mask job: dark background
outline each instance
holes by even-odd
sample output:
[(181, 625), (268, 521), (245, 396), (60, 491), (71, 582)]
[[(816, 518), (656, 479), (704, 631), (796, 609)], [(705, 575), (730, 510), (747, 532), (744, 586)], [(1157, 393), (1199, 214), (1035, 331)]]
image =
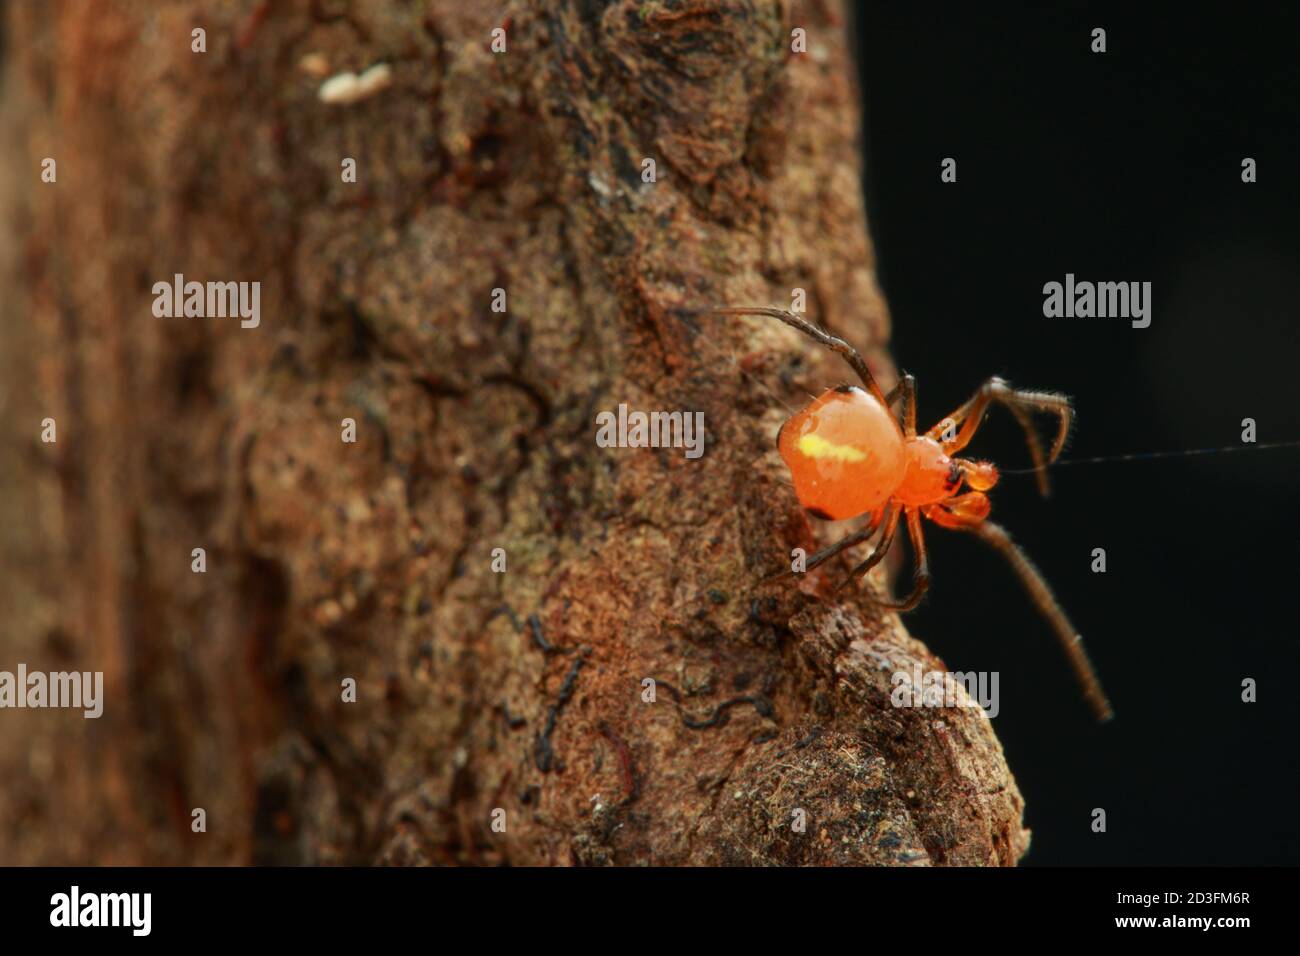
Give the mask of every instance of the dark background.
[[(893, 355), (918, 380), (920, 420), (932, 424), (992, 375), (1073, 395), (1079, 415), (1064, 458), (1241, 444), (1242, 418), (1256, 419), (1259, 442), (1300, 439), (1300, 387), (1296, 383), (1300, 314), (1300, 24), (1295, 16), (1236, 4), (1216, 14), (1059, 5), (1057, 10), (1017, 11), (881, 3), (862, 6), (855, 21), (865, 112), (866, 195), (881, 281), (895, 320)], [(928, 536), (935, 582), (927, 601), (907, 622), (953, 669), (1001, 672), (1001, 714), (994, 722), (1027, 803), (1027, 825), (1035, 832), (1026, 864), (1300, 863), (1296, 594), (1300, 448), (1058, 467), (1051, 499), (1039, 499), (1028, 476), (1006, 476), (993, 494), (994, 512), (1045, 572), (1088, 645), (1118, 714), (1108, 726), (1093, 725), (1054, 640), (999, 557), (971, 538), (935, 529)], [(1126, 319), (1044, 318), (1042, 286), (1069, 273), (1081, 280), (1152, 282), (1153, 324), (1135, 330)], [(970, 450), (1012, 469), (1029, 464), (1010, 416), (995, 413)], [(942, 157), (956, 158), (958, 181), (947, 185), (938, 178)], [(1106, 28), (1108, 53), (1091, 54), (1091, 29)], [(1257, 183), (1241, 183), (1241, 159), (1257, 159)], [(1240, 701), (1244, 677), (1258, 681), (1258, 704)], [(1095, 546), (1107, 549), (1107, 573), (1089, 571)], [(1092, 808), (1107, 810), (1107, 833), (1091, 832)]]

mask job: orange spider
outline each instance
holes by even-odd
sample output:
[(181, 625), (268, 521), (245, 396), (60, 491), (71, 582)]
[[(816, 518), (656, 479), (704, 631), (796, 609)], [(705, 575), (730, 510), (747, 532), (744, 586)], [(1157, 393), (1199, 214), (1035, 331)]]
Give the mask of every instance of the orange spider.
[[(904, 600), (883, 605), (903, 612), (915, 608), (929, 587), (930, 576), (921, 520), (922, 515), (943, 527), (972, 533), (1004, 555), (1061, 643), (1089, 705), (1100, 721), (1109, 719), (1113, 712), (1077, 633), (1039, 572), (1004, 529), (987, 519), (991, 505), (986, 493), (1000, 477), (994, 464), (954, 457), (971, 442), (991, 402), (1006, 406), (1024, 429), (1043, 495), (1047, 493), (1046, 466), (1057, 459), (1068, 433), (1073, 413), (1068, 398), (1057, 393), (1017, 390), (998, 378), (990, 378), (973, 397), (924, 435), (916, 434), (914, 378), (906, 373), (888, 397), (882, 392), (861, 356), (851, 345), (789, 312), (771, 307), (710, 309), (721, 315), (763, 315), (779, 319), (844, 357), (867, 389), (844, 385), (826, 391), (784, 423), (778, 437), (778, 450), (790, 470), (799, 502), (812, 514), (827, 521), (870, 515), (865, 527), (807, 559), (808, 571), (882, 530), (873, 554), (856, 566), (841, 588), (866, 573), (886, 557), (904, 515), (915, 555), (916, 569), (912, 593)], [(1055, 414), (1060, 422), (1056, 438), (1046, 459), (1029, 415), (1032, 410)], [(889, 409), (895, 399), (901, 399), (901, 423)]]

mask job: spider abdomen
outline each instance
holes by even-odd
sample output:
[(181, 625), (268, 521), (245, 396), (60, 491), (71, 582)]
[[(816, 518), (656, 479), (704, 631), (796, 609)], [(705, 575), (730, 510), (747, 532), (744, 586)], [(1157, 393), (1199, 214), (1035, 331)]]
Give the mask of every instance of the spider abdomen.
[(817, 516), (833, 520), (845, 519), (881, 509), (902, 480), (907, 466), (903, 438), (893, 415), (874, 397), (862, 389), (846, 386), (826, 391), (784, 423), (778, 439), (778, 449), (793, 478), (796, 494), (802, 506)]

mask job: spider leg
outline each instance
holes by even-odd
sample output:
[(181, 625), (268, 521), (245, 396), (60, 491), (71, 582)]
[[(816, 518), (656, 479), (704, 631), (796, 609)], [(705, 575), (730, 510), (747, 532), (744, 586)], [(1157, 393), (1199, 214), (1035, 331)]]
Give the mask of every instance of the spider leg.
[(806, 569), (811, 570), (829, 560), (846, 548), (856, 545), (869, 539), (878, 529), (884, 516), (883, 509), (880, 518), (872, 516), (860, 530), (849, 535), (838, 542), (818, 552), (806, 562)]
[(906, 512), (908, 534), (914, 550), (916, 567), (912, 592), (908, 597), (900, 601), (890, 601), (880, 602), (880, 606), (902, 612), (910, 611), (918, 605), (928, 590), (931, 579), (928, 562), (928, 556), (923, 535), (920, 512), (914, 508), (908, 508)]
[[(811, 556), (805, 563), (805, 572), (810, 571), (829, 560), (845, 549), (851, 547), (869, 539), (879, 527), (885, 513), (883, 509), (879, 519), (873, 514), (863, 527)], [(788, 568), (761, 579), (759, 583), (765, 584), (799, 572)]]
[[(984, 383), (975, 395), (927, 433), (928, 437), (940, 440), (948, 421), (961, 426), (957, 434), (951, 441), (944, 442), (945, 452), (951, 455), (961, 451), (969, 444), (982, 422), (989, 405), (995, 401), (1008, 408), (1024, 431), (1037, 476), (1040, 493), (1047, 495), (1049, 488), (1046, 467), (1058, 457), (1068, 435), (1073, 415), (1073, 410), (1067, 397), (1057, 393), (1014, 389), (1001, 379), (994, 376)], [(1030, 411), (1046, 412), (1058, 416), (1058, 431), (1049, 454), (1045, 459), (1040, 440), (1029, 416)]]
[(895, 538), (902, 512), (891, 503), (884, 509), (882, 520), (883, 528), (880, 539), (872, 554), (853, 569), (845, 580), (835, 590), (842, 590), (873, 568), (885, 558)]
[(888, 405), (886, 398), (861, 355), (848, 343), (791, 312), (771, 307), (741, 307), (737, 308), (712, 308), (705, 311), (720, 315), (762, 315), (775, 318), (796, 329), (843, 357), (854, 370), (872, 395), (883, 404)]
[(897, 397), (901, 396), (902, 400), (900, 419), (905, 438), (912, 438), (916, 436), (916, 391), (915, 378), (907, 373), (903, 373), (897, 385), (890, 391), (886, 397), (887, 406), (892, 404)]
[(1064, 612), (1043, 576), (1025, 553), (1013, 542), (1005, 529), (990, 521), (955, 522), (950, 519), (945, 526), (972, 533), (998, 551), (1005, 557), (1036, 607), (1049, 624), (1058, 640), (1076, 677), (1086, 701), (1099, 721), (1109, 720), (1114, 714), (1094, 668), (1082, 644), (1082, 639)]
[[(1034, 469), (1035, 479), (1041, 496), (1046, 497), (1050, 494), (1049, 478), (1039, 435), (1028, 414), (1023, 407), (1009, 404), (1008, 408), (1024, 432)], [(1064, 435), (1068, 433), (1069, 425), (1067, 420), (1063, 425), (1058, 441), (1063, 443)], [(1052, 460), (1059, 454), (1059, 447), (1054, 446)]]

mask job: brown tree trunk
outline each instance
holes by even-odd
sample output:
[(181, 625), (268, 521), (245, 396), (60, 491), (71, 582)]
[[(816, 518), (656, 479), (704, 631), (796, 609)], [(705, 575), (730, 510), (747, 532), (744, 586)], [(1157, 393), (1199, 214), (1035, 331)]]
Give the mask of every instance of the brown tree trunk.
[[(815, 540), (772, 447), (788, 401), (846, 376), (837, 358), (764, 319), (684, 319), (683, 308), (789, 302), (792, 288), (807, 289), (810, 315), (861, 345), (888, 388), (887, 313), (875, 282), (860, 192), (856, 101), (839, 3), (573, 2), (497, 3), (52, 2), (7, 4), (3, 108), (0, 514), (0, 668), (104, 671), (104, 716), (49, 710), (0, 710), (0, 863), (1014, 863), (1027, 846), (1020, 797), (989, 723), (978, 710), (892, 708), (890, 674), (943, 666), (863, 589), (834, 594), (835, 573), (777, 587), (756, 582)], [(704, 412), (706, 453), (597, 447), (596, 413), (629, 407)], [(181, 272), (188, 281), (261, 281), (260, 326), (219, 318), (155, 318), (152, 285)], [(320, 101), (321, 76), (387, 63), (393, 84), (349, 105)], [(41, 182), (42, 158), (57, 160), (57, 183)], [(793, 28), (806, 30), (807, 53), (790, 52)], [(356, 159), (357, 183), (341, 181), (343, 158)], [(56, 420), (57, 443), (40, 441), (44, 418)], [(507, 52), (491, 51), (493, 27), (505, 28)], [(206, 549), (207, 573), (191, 570), (193, 548)], [(206, 53), (190, 49), (196, 27), (206, 30)]]

